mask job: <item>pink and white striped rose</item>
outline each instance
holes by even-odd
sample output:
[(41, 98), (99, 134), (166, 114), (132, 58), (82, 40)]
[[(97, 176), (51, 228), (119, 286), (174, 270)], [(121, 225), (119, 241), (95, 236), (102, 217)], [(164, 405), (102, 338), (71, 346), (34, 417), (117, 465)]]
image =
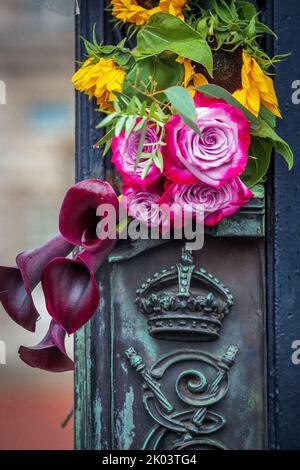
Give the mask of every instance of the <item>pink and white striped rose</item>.
[[(118, 137), (115, 136), (112, 141), (112, 153), (113, 151), (112, 161), (121, 175), (124, 183), (133, 187), (145, 189), (159, 179), (161, 175), (160, 171), (153, 162), (145, 178), (142, 177), (145, 166), (149, 160), (149, 158), (141, 157), (136, 167), (136, 160), (142, 130), (136, 132), (132, 131), (126, 139), (124, 130)], [(143, 153), (153, 154), (158, 149), (160, 140), (160, 136), (157, 134), (155, 125), (150, 123), (147, 129), (143, 149)]]
[(253, 194), (239, 178), (234, 178), (219, 188), (213, 187), (201, 182), (189, 185), (180, 185), (175, 183), (171, 183), (163, 195), (160, 200), (160, 204), (169, 204), (173, 220), (181, 220), (183, 209), (184, 211), (185, 220), (189, 219), (194, 219), (198, 222), (210, 226), (216, 225), (222, 219), (230, 216), (238, 210), (252, 198)]
[(163, 219), (159, 204), (162, 192), (162, 188), (158, 185), (157, 185), (144, 189), (129, 187), (123, 187), (123, 195), (121, 203), (126, 210), (129, 216), (140, 221), (143, 224), (149, 227), (160, 227), (163, 221)]
[(166, 145), (163, 149), (164, 159), (164, 173), (167, 178), (178, 184), (193, 184), (200, 181), (208, 185), (218, 188), (226, 184), (229, 180), (242, 174), (245, 170), (247, 162), (247, 152), (250, 142), (250, 125), (241, 111), (222, 100), (208, 98), (197, 92), (195, 99), (197, 118), (197, 123), (202, 133), (202, 138), (191, 128), (185, 124), (179, 115), (174, 115), (166, 126)]

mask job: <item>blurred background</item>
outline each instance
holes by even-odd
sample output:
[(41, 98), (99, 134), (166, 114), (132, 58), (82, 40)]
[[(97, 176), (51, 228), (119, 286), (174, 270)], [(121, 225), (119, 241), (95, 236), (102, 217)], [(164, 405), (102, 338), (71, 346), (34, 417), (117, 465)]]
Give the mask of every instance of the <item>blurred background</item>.
[[(53, 236), (57, 231), (58, 212), (63, 195), (74, 178), (74, 92), (70, 81), (74, 66), (74, 19), (71, 1), (54, 2), (27, 0), (1, 0), (0, 5), (0, 222), (0, 265), (13, 265), (15, 256), (18, 252), (35, 247)], [(18, 358), (19, 345), (34, 345), (40, 341), (48, 328), (49, 320), (40, 290), (36, 289), (34, 293), (35, 302), (41, 315), (36, 334), (29, 333), (13, 323), (0, 306), (0, 344), (5, 350), (6, 364), (0, 364), (0, 449), (71, 449), (73, 445), (72, 419), (64, 430), (60, 425), (73, 408), (73, 373), (53, 374), (30, 368)], [(54, 12), (51, 4), (63, 4), (64, 9)], [(72, 355), (72, 337), (67, 344), (68, 350)]]

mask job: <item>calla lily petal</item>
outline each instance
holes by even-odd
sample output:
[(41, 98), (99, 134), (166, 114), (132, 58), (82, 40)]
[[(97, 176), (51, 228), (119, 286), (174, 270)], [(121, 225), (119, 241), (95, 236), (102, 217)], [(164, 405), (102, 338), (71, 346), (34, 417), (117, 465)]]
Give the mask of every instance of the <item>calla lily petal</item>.
[(23, 252), (17, 256), (16, 261), (17, 267), (12, 267), (0, 266), (0, 300), (4, 308), (10, 317), (17, 323), (29, 331), (35, 331), (35, 325), (39, 315), (35, 307), (32, 295), (32, 291), (40, 281), (43, 269), (50, 260), (58, 256), (65, 256), (73, 250), (73, 245), (64, 240), (62, 236), (58, 235), (40, 247), (30, 251)]
[(101, 248), (102, 240), (97, 236), (96, 229), (101, 217), (97, 216), (97, 211), (98, 207), (104, 204), (112, 206), (117, 211), (119, 204), (118, 199), (114, 190), (111, 185), (107, 182), (96, 179), (88, 179), (80, 182), (71, 187), (66, 194), (61, 207), (59, 221), (59, 228), (62, 235), (69, 242), (82, 247), (90, 251), (96, 251)]
[(67, 355), (64, 342), (66, 333), (56, 322), (52, 320), (48, 332), (42, 341), (37, 346), (29, 347), (21, 346), (19, 349), (19, 355), (21, 360), (32, 367), (54, 372), (62, 372), (74, 369), (74, 363)]
[(117, 239), (111, 239), (107, 238), (106, 240), (102, 240), (101, 246), (98, 252), (90, 252), (86, 250), (82, 251), (76, 256), (76, 260), (80, 260), (88, 269), (94, 273), (98, 271), (100, 267), (107, 258), (117, 243)]
[(115, 245), (117, 240), (102, 240), (102, 249), (98, 249), (98, 253), (93, 253), (85, 251), (79, 254), (73, 259), (58, 258), (51, 261), (45, 268), (42, 278), (42, 286), (44, 293), (48, 312), (57, 323), (62, 326), (67, 333), (72, 334), (87, 322), (94, 314), (98, 306), (100, 298), (99, 288), (94, 274), (99, 268)]
[(30, 290), (27, 291), (23, 280), (21, 272), (18, 267), (10, 267), (0, 266), (0, 299), (4, 308), (10, 317), (19, 325), (30, 331), (35, 331), (35, 325), (39, 315), (35, 307)]

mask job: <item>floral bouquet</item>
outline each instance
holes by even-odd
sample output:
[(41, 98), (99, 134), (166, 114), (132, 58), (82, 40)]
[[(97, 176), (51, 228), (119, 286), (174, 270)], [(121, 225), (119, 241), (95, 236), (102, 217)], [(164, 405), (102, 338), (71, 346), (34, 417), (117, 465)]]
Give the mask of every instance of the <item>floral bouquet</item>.
[(95, 35), (93, 43), (85, 41), (88, 58), (73, 76), (75, 88), (96, 100), (99, 109), (108, 115), (96, 126), (107, 130), (106, 134), (97, 144), (104, 157), (111, 148), (113, 162), (122, 179), (122, 191), (130, 216), (151, 224), (160, 223), (157, 212), (149, 208), (154, 204), (167, 204), (172, 215), (184, 204), (190, 204), (192, 218), (200, 203), (204, 209), (204, 224), (214, 225), (235, 212), (255, 195), (257, 183), (264, 181), (273, 149), (282, 155), (291, 169), (293, 157), (290, 147), (275, 132), (275, 118), (281, 116), (272, 78), (268, 71), (281, 57), (269, 58), (260, 45), (262, 33), (275, 35), (267, 26), (260, 22), (254, 5), (246, 1), (230, 0), (193, 1), (177, 0), (112, 0), (112, 15), (121, 23), (129, 24), (128, 33), (135, 37), (136, 46), (132, 49), (126, 48), (126, 39), (116, 46), (98, 44)]
[[(242, 0), (111, 0), (111, 11), (114, 21), (124, 28), (134, 48), (128, 48), (126, 38), (117, 45), (98, 44), (94, 30), (92, 43), (84, 39), (87, 57), (72, 78), (75, 88), (88, 96), (103, 114), (97, 128), (105, 131), (103, 136), (95, 145), (103, 156), (111, 154), (121, 185), (115, 189), (107, 182), (95, 179), (80, 182), (69, 189), (62, 204), (59, 221), (60, 234), (41, 248), (17, 255), (15, 267), (0, 267), (0, 301), (11, 318), (28, 330), (34, 331), (38, 316), (32, 296), (33, 289), (41, 281), (49, 314), (52, 318), (47, 336), (36, 347), (20, 347), (20, 358), (31, 366), (53, 371), (71, 370), (74, 364), (67, 356), (64, 344), (65, 334), (75, 332), (90, 319), (97, 309), (100, 296), (95, 274), (115, 245), (120, 228), (132, 218), (149, 227), (157, 227), (160, 232), (173, 229), (182, 223), (182, 209), (190, 221), (211, 226), (236, 212), (256, 194), (257, 184), (265, 181), (273, 149), (282, 156), (291, 170), (294, 157), (289, 146), (275, 131), (277, 117), (281, 117), (271, 72), (273, 67), (283, 56), (270, 58), (261, 46), (263, 34), (276, 36), (260, 19), (253, 3)], [(126, 209), (126, 219), (115, 218), (115, 236), (99, 236), (98, 225), (104, 218), (102, 208), (108, 205), (118, 212), (121, 206)], [(65, 257), (76, 247), (80, 248), (73, 259)]]

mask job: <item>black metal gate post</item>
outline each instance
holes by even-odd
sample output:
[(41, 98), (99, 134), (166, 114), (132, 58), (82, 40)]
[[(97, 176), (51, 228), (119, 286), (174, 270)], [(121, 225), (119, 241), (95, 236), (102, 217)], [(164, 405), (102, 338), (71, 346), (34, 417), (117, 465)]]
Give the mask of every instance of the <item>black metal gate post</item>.
[(267, 252), (268, 331), (269, 425), (269, 442), (271, 448), (292, 449), (300, 449), (300, 396), (299, 392), (300, 380), (300, 365), (293, 364), (292, 355), (294, 351), (292, 347), (293, 343), (300, 340), (300, 317), (299, 313), (300, 293), (299, 273), (300, 259), (300, 229), (299, 210), (300, 204), (299, 181), (300, 164), (299, 160), (300, 148), (299, 127), (300, 105), (292, 97), (299, 87), (295, 82), (300, 79), (300, 63), (299, 59), (300, 41), (299, 33), (300, 5), (297, 0), (288, 0), (284, 2), (276, 0), (268, 3), (270, 24), (279, 36), (274, 45), (274, 54), (292, 53), (287, 59), (276, 66), (276, 88), (284, 119), (278, 122), (278, 132), (288, 140), (295, 154), (295, 165), (292, 172), (285, 169), (280, 160), (275, 158), (274, 171), (269, 183), (269, 196)]

